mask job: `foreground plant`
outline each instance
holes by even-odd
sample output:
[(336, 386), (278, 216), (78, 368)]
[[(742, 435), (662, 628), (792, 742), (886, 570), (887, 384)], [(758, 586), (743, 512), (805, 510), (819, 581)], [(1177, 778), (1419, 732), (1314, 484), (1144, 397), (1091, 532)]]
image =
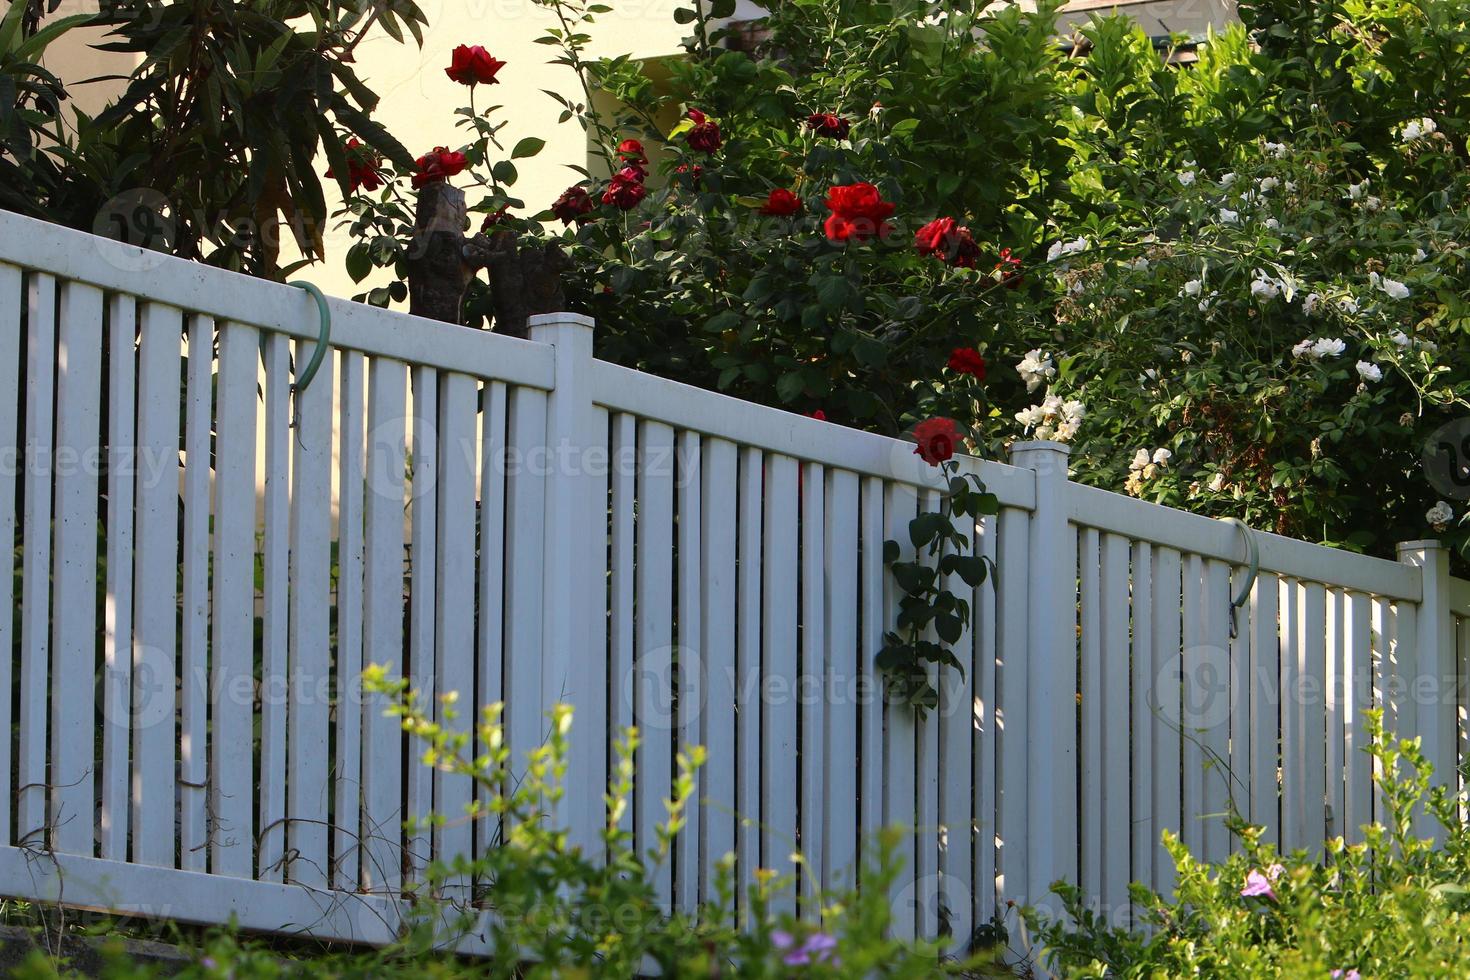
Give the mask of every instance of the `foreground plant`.
[(1136, 883), (1131, 888), (1136, 928), (1118, 929), (1090, 909), (1075, 886), (1060, 885), (1053, 888), (1064, 901), (1066, 919), (1045, 918), (1033, 911), (1026, 913), (1045, 962), (1066, 977), (1120, 977), (1381, 978), (1461, 977), (1470, 975), (1470, 833), (1462, 813), (1465, 797), (1430, 785), (1433, 773), (1416, 740), (1396, 741), (1383, 732), (1381, 712), (1371, 711), (1368, 721), (1382, 821), (1364, 827), (1360, 844), (1333, 838), (1321, 852), (1298, 851), (1285, 856), (1262, 840), (1263, 829), (1234, 823), (1239, 852), (1218, 866), (1199, 861), (1170, 833), (1163, 838), (1178, 870), (1176, 895), (1167, 899)]

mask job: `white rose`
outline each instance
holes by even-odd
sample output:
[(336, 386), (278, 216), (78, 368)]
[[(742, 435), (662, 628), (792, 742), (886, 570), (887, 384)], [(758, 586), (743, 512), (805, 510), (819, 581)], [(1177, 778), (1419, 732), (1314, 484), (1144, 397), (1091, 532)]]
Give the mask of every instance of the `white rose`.
[(1187, 187), (1193, 185), (1196, 180), (1196, 175), (1195, 171), (1184, 171), (1178, 174), (1178, 180), (1180, 184)]
[(1289, 151), (1287, 145), (1268, 141), (1264, 145), (1265, 152), (1278, 160), (1287, 156)]
[(1164, 466), (1172, 457), (1172, 452), (1166, 448), (1160, 448), (1154, 451), (1152, 458), (1152, 462), (1157, 465)]
[(1454, 517), (1453, 509), (1447, 502), (1440, 500), (1425, 515), (1427, 522), (1438, 529), (1450, 523)]
[(1376, 273), (1370, 273), (1370, 284), (1393, 299), (1402, 300), (1410, 297), (1412, 291), (1403, 282), (1383, 277)]
[(1268, 218), (1264, 223), (1264, 225), (1267, 229), (1275, 231), (1280, 229), (1280, 222), (1274, 218)]
[(1185, 283), (1182, 290), (1182, 295), (1192, 298), (1200, 296), (1203, 286), (1203, 282), (1198, 279), (1194, 279)]
[(1308, 294), (1303, 301), (1303, 313), (1308, 316), (1313, 316), (1322, 299), (1321, 294), (1313, 292)]
[(1263, 194), (1267, 194), (1278, 187), (1281, 183), (1279, 179), (1273, 176), (1261, 178), (1256, 182), (1257, 189)]
[(1237, 175), (1233, 172), (1227, 172), (1221, 176), (1218, 183), (1221, 188), (1228, 188), (1235, 182)]
[(1346, 343), (1339, 338), (1321, 338), (1316, 341), (1312, 348), (1313, 354), (1318, 358), (1330, 356), (1335, 357), (1339, 356), (1346, 351)]
[(1361, 379), (1368, 382), (1378, 382), (1382, 380), (1382, 372), (1379, 366), (1371, 362), (1359, 360), (1356, 365), (1356, 370)]
[(1301, 341), (1292, 347), (1292, 356), (1295, 358), (1300, 358), (1308, 356), (1315, 356), (1313, 350), (1315, 341), (1310, 338)]
[(1150, 455), (1147, 449), (1138, 449), (1129, 467), (1131, 471), (1136, 471), (1142, 469), (1150, 463)]
[(1279, 284), (1259, 270), (1256, 271), (1257, 278), (1251, 284), (1250, 290), (1253, 296), (1265, 300), (1272, 300), (1281, 294)]
[(1219, 221), (1224, 224), (1236, 224), (1239, 220), (1239, 212), (1231, 209), (1221, 208), (1218, 213)]

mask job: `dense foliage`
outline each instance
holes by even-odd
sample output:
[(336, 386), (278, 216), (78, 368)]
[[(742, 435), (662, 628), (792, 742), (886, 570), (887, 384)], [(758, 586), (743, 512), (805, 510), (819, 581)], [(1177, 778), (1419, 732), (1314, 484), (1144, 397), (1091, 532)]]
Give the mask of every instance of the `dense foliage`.
[[(407, 168), (414, 164), (407, 151), (370, 117), (379, 99), (358, 77), (352, 53), (376, 28), (402, 41), (405, 30), (418, 36), (425, 18), (414, 0), (201, 0), (187, 3), (162, 0), (104, 0), (99, 13), (38, 22), (33, 34), (20, 16), (30, 4), (11, 3), (0, 32), (0, 206), (251, 274), (278, 278), (289, 272), (278, 265), (283, 237), (289, 235), (307, 258), (320, 258), (329, 215), (316, 158), (320, 151), (330, 161), (344, 191), (351, 186), (347, 141), (355, 140)], [(99, 48), (138, 56), (122, 95), (93, 119), (64, 101), (66, 84), (84, 79), (59, 79), (43, 67), (45, 48), (64, 32), (85, 25), (108, 30)]]

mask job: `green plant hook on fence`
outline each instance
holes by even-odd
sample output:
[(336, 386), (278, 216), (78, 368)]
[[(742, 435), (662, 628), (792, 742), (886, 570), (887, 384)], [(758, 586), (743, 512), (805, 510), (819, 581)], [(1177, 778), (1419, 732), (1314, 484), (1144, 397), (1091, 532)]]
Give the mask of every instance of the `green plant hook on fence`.
[(1230, 635), (1232, 639), (1237, 638), (1238, 634), (1236, 611), (1248, 601), (1252, 589), (1258, 577), (1259, 569), (1259, 549), (1254, 530), (1243, 521), (1232, 517), (1228, 517), (1220, 519), (1238, 528), (1246, 541), (1247, 552), (1248, 574), (1237, 595), (1232, 598), (1230, 612)]
[(331, 331), (331, 314), (325, 297), (319, 288), (310, 282), (302, 281), (291, 281), (288, 285), (305, 290), (314, 298), (318, 309), (320, 322), (318, 341), (306, 366), (293, 385), (293, 391), (299, 394), (307, 388), (316, 375), (327, 350)]

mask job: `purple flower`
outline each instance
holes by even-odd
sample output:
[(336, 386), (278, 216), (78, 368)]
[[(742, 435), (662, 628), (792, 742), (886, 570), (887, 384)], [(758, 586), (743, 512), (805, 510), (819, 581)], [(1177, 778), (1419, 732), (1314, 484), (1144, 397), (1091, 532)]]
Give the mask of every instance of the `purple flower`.
[(1331, 977), (1335, 980), (1362, 980), (1358, 970), (1354, 968), (1350, 968), (1346, 970), (1340, 969), (1334, 969), (1331, 973)]
[(1258, 870), (1252, 870), (1247, 876), (1245, 884), (1239, 893), (1243, 897), (1266, 897), (1274, 900), (1276, 896), (1267, 877)]
[(771, 934), (772, 941), (778, 951), (783, 952), (782, 962), (789, 966), (798, 966), (816, 963), (829, 963), (834, 966), (840, 965), (840, 961), (834, 954), (838, 944), (836, 937), (820, 932), (814, 933), (808, 937), (799, 945), (791, 934), (781, 930), (774, 930)]

